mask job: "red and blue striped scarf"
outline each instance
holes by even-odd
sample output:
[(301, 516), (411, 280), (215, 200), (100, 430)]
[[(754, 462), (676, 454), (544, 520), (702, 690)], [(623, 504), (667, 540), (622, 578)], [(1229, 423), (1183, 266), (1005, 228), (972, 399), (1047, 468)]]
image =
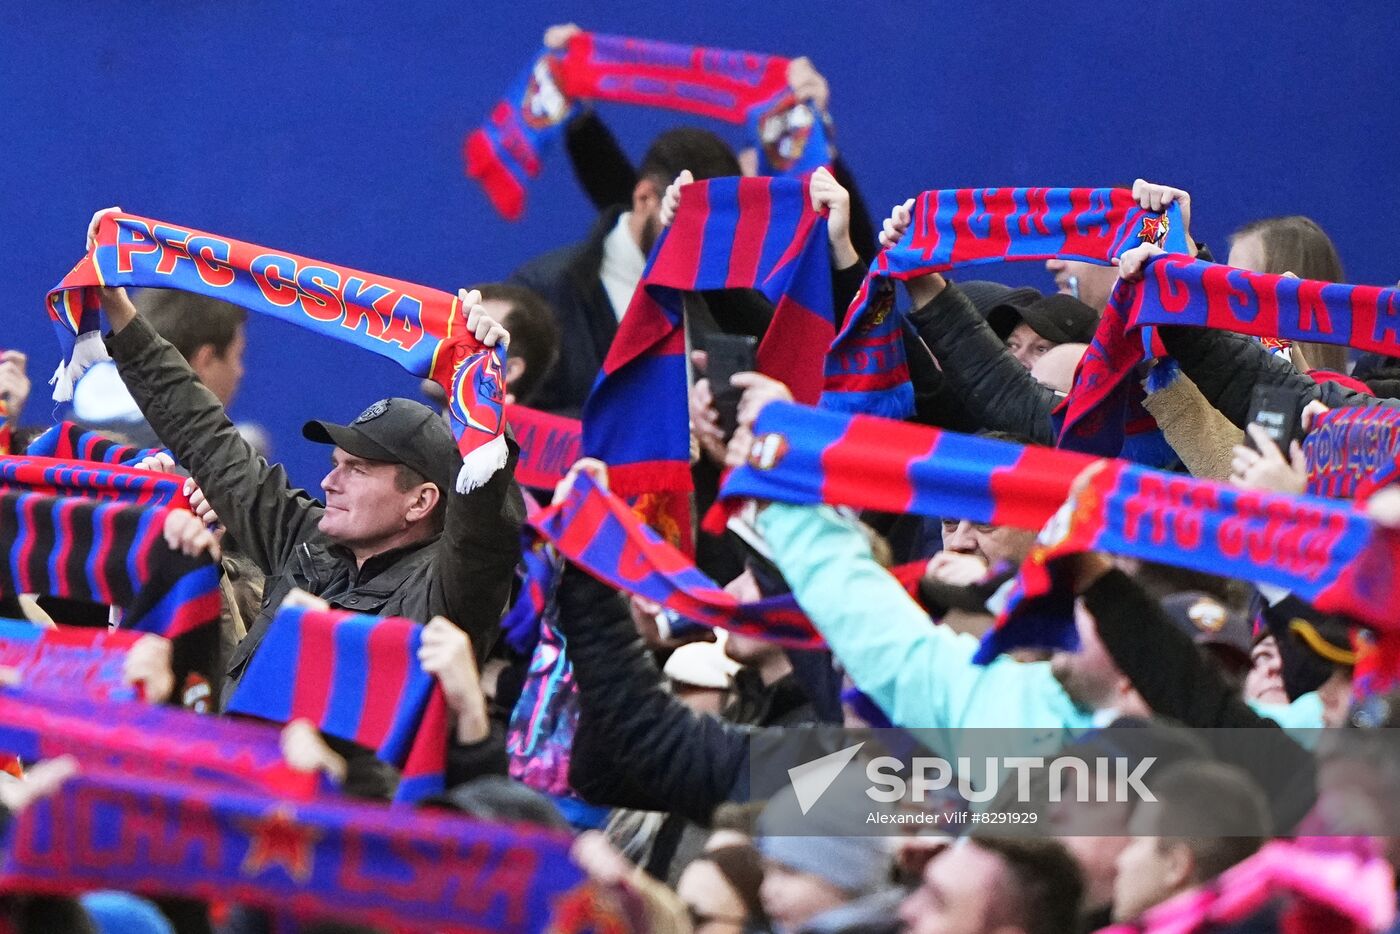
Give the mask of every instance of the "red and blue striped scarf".
[(520, 451), (514, 478), (522, 487), (551, 491), (580, 457), (582, 446), (582, 425), (578, 420), (515, 405), (508, 409), (508, 418)]
[(1156, 326), (1195, 326), (1230, 331), (1262, 338), (1281, 338), (1343, 345), (1400, 357), (1400, 289), (1344, 285), (1253, 272), (1172, 254), (1153, 257), (1139, 282), (1118, 282), (1094, 339), (1077, 368), (1074, 385), (1059, 409), (1063, 419), (1059, 445), (1110, 456), (1118, 453), (1130, 374), (1145, 355), (1141, 330)]
[(796, 648), (820, 648), (824, 643), (790, 595), (771, 597), (755, 603), (742, 604), (699, 570), (688, 558), (641, 521), (624, 501), (600, 488), (586, 474), (579, 476), (566, 500), (538, 512), (529, 523), (568, 560), (595, 577), (627, 593), (636, 594), (667, 607), (693, 621)]
[(24, 621), (0, 619), (0, 667), (16, 671), (24, 688), (75, 698), (130, 700), (135, 698), (136, 691), (123, 681), (123, 665), (128, 650), (142, 635), (132, 631), (60, 626), (47, 629)]
[(828, 162), (828, 147), (822, 117), (794, 96), (787, 83), (788, 58), (614, 36), (581, 33), (572, 37), (564, 50), (542, 49), (488, 115), (487, 122), (469, 135), (463, 148), (468, 176), (478, 179), (497, 212), (514, 221), (523, 214), (529, 181), (539, 175), (543, 156), (556, 144), (578, 100), (610, 101), (689, 113), (746, 126), (760, 156), (761, 174), (803, 176)]
[(975, 660), (984, 663), (1013, 647), (1078, 648), (1078, 637), (1072, 621), (1074, 597), (1060, 576), (1055, 559), (1086, 551), (1102, 551), (1287, 589), (1322, 612), (1342, 614), (1386, 634), (1400, 631), (1400, 534), (1374, 525), (1348, 504), (1309, 496), (1294, 497), (1240, 490), (1226, 484), (1159, 472), (1112, 460), (1048, 522), (1025, 563), (995, 627), (987, 634)]
[(159, 448), (143, 449), (113, 441), (97, 432), (85, 430), (81, 425), (68, 421), (63, 421), (51, 427), (30, 442), (26, 448), (25, 454), (67, 460), (91, 461), (124, 466), (132, 466), (147, 457), (162, 452)]
[(161, 472), (135, 469), (134, 465), (149, 456), (160, 453), (161, 449), (143, 449), (121, 444), (72, 422), (65, 421), (51, 427), (30, 442), (23, 456), (0, 457), (0, 488), (103, 500), (119, 500), (137, 505), (188, 508), (188, 500), (183, 491), (183, 478)]
[(254, 716), (280, 723), (306, 718), (324, 732), (374, 750), (378, 758), (402, 770), (396, 800), (413, 802), (443, 791), (449, 719), (443, 694), (435, 678), (422, 670), (417, 659), (422, 626), (408, 619), (296, 608), (279, 610), (229, 703), (228, 712)]
[(111, 212), (100, 219), (95, 246), (46, 298), (64, 356), (55, 379), (55, 401), (71, 399), (72, 385), (86, 367), (107, 356), (100, 335), (105, 328), (97, 287), (133, 286), (177, 289), (216, 298), (302, 327), (393, 360), (411, 374), (438, 382), (446, 392), (452, 427), (465, 462), (456, 484), (460, 493), (477, 487), (507, 463), (503, 407), (505, 347), (484, 348), (465, 327), (465, 314), (456, 295), (154, 220)]
[(123, 628), (155, 633), (174, 640), (216, 623), (220, 614), (219, 566), (206, 556), (191, 558), (169, 548), (163, 540), (163, 524), (171, 507), (145, 508), (125, 503), (0, 490), (0, 542), (8, 543), (7, 554), (0, 558), (0, 587), (12, 593), (35, 593), (124, 607)]
[(1400, 408), (1384, 405), (1334, 409), (1316, 418), (1302, 444), (1308, 476), (1308, 492), (1315, 495), (1364, 501), (1373, 493), (1393, 482), (1400, 467)]
[(26, 455), (0, 456), (0, 490), (43, 494), (103, 501), (115, 501), (148, 508), (170, 507), (188, 508), (188, 500), (183, 491), (184, 480), (180, 476), (116, 465)]
[[(255, 788), (272, 793), (310, 799), (322, 788), (318, 775), (294, 770), (282, 758), (279, 731), (264, 724), (204, 716), (186, 710), (114, 698), (98, 698), (52, 679), (42, 686), (0, 689), (0, 749), (30, 763), (63, 755), (73, 755), (83, 768), (114, 769), (147, 776), (215, 784), (231, 789)], [(104, 641), (115, 645), (123, 634), (119, 632)]]
[(916, 199), (911, 222), (902, 239), (878, 255), (859, 290), (827, 360), (823, 407), (902, 419), (912, 412), (913, 400), (903, 346), (904, 314), (896, 305), (894, 283), (952, 269), (1004, 261), (1041, 261), (1052, 258), (1104, 264), (1142, 242), (1166, 243), (1168, 249), (1186, 250), (1185, 230), (1175, 203), (1163, 214), (1143, 210), (1125, 189), (1019, 188), (988, 188), (926, 191)]
[[(1288, 588), (1323, 611), (1345, 614), (1384, 630), (1400, 625), (1400, 534), (1380, 530), (1347, 505), (1314, 498), (1267, 495), (1115, 461), (1095, 479), (1093, 495), (1082, 497), (1071, 537), (1054, 536), (1022, 570), (1027, 597), (1049, 592), (1048, 579), (1034, 576), (1048, 558), (1077, 546)], [(754, 425), (755, 441), (750, 462), (732, 472), (721, 491), (724, 498), (747, 497), (799, 504), (829, 503), (1037, 529), (1055, 515), (1077, 473), (1092, 460), (1084, 455), (967, 436), (864, 416), (846, 416), (775, 402), (765, 407)], [(1073, 639), (1072, 616), (1054, 613), (1055, 628), (1035, 641), (1056, 645)], [(991, 633), (984, 658), (1009, 645), (1028, 644), (1016, 629)]]
[(797, 504), (830, 503), (883, 512), (954, 518), (1038, 530), (1061, 506), (1076, 475), (1094, 461), (1089, 455), (962, 434), (873, 416), (851, 415), (786, 403), (765, 405), (754, 425), (755, 440), (748, 463), (732, 471), (720, 491), (723, 499), (749, 498)]
[(396, 931), (476, 933), (626, 931), (619, 919), (602, 912), (585, 875), (569, 858), (570, 838), (555, 832), (325, 798), (303, 801), (202, 781), (174, 781), (99, 769), (85, 769), (52, 795), (38, 800), (11, 821), (0, 861), (0, 884), (8, 890), (67, 895), (99, 889), (242, 903), (299, 918), (330, 917)]
[(760, 290), (777, 308), (758, 353), (759, 370), (787, 384), (799, 400), (815, 401), (821, 389), (821, 361), (834, 336), (826, 219), (812, 208), (805, 181), (765, 178), (722, 178), (685, 185), (674, 223), (659, 237), (584, 410), (584, 453), (608, 463), (613, 490), (623, 496), (691, 489), (683, 292), (744, 287)]

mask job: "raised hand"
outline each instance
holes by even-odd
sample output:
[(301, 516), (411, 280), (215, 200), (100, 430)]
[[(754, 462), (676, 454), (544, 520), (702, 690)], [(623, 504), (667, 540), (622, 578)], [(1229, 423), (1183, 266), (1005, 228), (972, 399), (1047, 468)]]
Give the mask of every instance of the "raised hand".
[(1306, 462), (1301, 445), (1296, 440), (1291, 443), (1289, 456), (1286, 460), (1276, 443), (1259, 424), (1250, 424), (1245, 428), (1258, 450), (1245, 445), (1234, 445), (1230, 480), (1231, 484), (1241, 489), (1269, 491), (1288, 494), (1300, 494), (1306, 492), (1307, 480)]
[(165, 541), (170, 548), (189, 556), (194, 557), (206, 552), (217, 562), (221, 556), (218, 536), (214, 534), (196, 514), (188, 510), (176, 509), (167, 514), (163, 530)]
[(582, 474), (588, 474), (602, 490), (608, 490), (608, 472), (606, 463), (594, 458), (580, 458), (569, 470), (565, 476), (556, 487), (552, 499), (552, 504), (558, 504), (568, 497), (578, 476)]
[(331, 749), (312, 722), (305, 719), (297, 719), (286, 725), (279, 736), (283, 758), (292, 769), (304, 773), (323, 772), (332, 778), (337, 785), (343, 784), (347, 773), (347, 765), (345, 759)]
[(753, 425), (763, 408), (773, 401), (792, 401), (791, 392), (785, 384), (758, 373), (748, 372), (735, 374), (731, 381), (732, 385), (742, 388), (743, 392), (739, 402), (737, 427), (729, 443), (726, 453), (726, 465), (737, 468), (747, 462), (754, 440)]
[(27, 375), (27, 357), (23, 352), (16, 350), (0, 351), (0, 401), (4, 402), (8, 421), (16, 421), (28, 398), (31, 388), (31, 382)]
[(421, 668), (438, 679), (448, 706), (458, 717), (458, 740), (463, 743), (476, 743), (486, 738), (490, 731), (486, 701), (481, 687), (479, 673), (468, 635), (443, 617), (435, 617), (424, 627), (418, 657)]
[(682, 170), (676, 178), (667, 188), (664, 194), (659, 214), (659, 221), (663, 228), (669, 227), (674, 221), (681, 197), (680, 190), (682, 186), (692, 183), (694, 179), (693, 174), (688, 170)]
[(558, 24), (549, 27), (544, 31), (542, 44), (547, 48), (554, 50), (563, 50), (571, 38), (582, 31), (581, 27), (574, 23)]
[(482, 305), (481, 293), (477, 290), (460, 289), (457, 295), (467, 312), (467, 328), (485, 347), (491, 347), (499, 343), (508, 349), (510, 337), (505, 328), (488, 314)]
[(858, 262), (859, 257), (850, 239), (850, 227), (851, 213), (849, 192), (838, 183), (827, 168), (821, 167), (812, 173), (809, 184), (809, 191), (813, 208), (827, 211), (829, 240), (836, 268), (845, 269)]
[(172, 665), (172, 648), (169, 640), (155, 634), (145, 634), (128, 651), (123, 661), (122, 679), (124, 683), (136, 686), (143, 701), (154, 704), (162, 704), (170, 698), (175, 686)]
[(1138, 177), (1133, 184), (1132, 193), (1141, 208), (1157, 212), (1164, 212), (1173, 202), (1178, 206), (1185, 229), (1185, 233), (1192, 257), (1197, 254), (1198, 248), (1190, 233), (1191, 207), (1191, 198), (1189, 193), (1183, 189), (1153, 183)]
[(803, 56), (789, 61), (787, 76), (789, 86), (799, 101), (810, 101), (818, 112), (826, 112), (830, 95), (829, 85), (826, 79), (814, 66), (810, 58)]

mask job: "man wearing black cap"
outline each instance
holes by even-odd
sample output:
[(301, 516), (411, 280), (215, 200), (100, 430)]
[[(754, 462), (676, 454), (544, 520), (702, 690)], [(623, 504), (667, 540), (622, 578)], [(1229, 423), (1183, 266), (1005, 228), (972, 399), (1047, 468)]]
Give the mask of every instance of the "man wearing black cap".
[[(337, 608), (377, 615), (397, 615), (424, 621), (441, 614), (469, 633), (479, 662), (492, 645), (512, 582), (525, 506), (512, 477), (519, 450), (511, 440), (508, 466), (470, 494), (455, 493), (453, 481), (461, 461), (449, 429), (430, 408), (408, 399), (390, 398), (374, 403), (347, 426), (312, 420), (302, 428), (306, 439), (333, 446), (330, 471), (322, 481), (325, 504), (292, 487), (282, 466), (270, 464), (240, 437), (215, 396), (201, 384), (181, 355), (138, 317), (123, 289), (106, 289), (101, 300), (113, 330), (105, 340), (123, 380), (159, 438), (192, 475), (241, 551), (267, 574), (262, 609), (228, 662), (223, 700), (226, 704), (284, 597), (295, 587), (321, 597)], [(509, 338), (505, 331), (482, 311), (477, 292), (465, 295), (469, 327), (488, 347)]]
[(1024, 305), (1002, 303), (990, 310), (986, 317), (987, 323), (1006, 346), (1007, 351), (1026, 369), (1030, 370), (1038, 358), (1055, 346), (1067, 343), (1090, 343), (1097, 328), (1099, 314), (1086, 304), (1068, 295), (1053, 294)]

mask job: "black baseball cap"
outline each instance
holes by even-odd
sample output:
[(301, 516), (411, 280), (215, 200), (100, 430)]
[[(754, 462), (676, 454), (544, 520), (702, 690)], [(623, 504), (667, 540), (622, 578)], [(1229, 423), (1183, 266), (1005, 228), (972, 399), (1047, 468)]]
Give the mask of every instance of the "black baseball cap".
[(444, 495), (454, 489), (454, 479), (461, 465), (461, 459), (451, 432), (441, 416), (425, 405), (405, 398), (387, 398), (372, 404), (347, 426), (316, 420), (305, 422), (302, 436), (314, 442), (338, 446), (350, 454), (364, 459), (406, 465), (421, 474), (437, 486)]
[(1202, 592), (1187, 591), (1169, 595), (1162, 600), (1162, 608), (1180, 630), (1191, 636), (1196, 644), (1210, 647), (1228, 666), (1237, 670), (1249, 668), (1253, 641), (1252, 625), (1244, 615), (1234, 612), (1210, 595)]
[(996, 282), (984, 280), (972, 280), (956, 283), (959, 290), (970, 300), (977, 311), (985, 319), (995, 309), (1004, 306), (1008, 306), (1018, 309), (1028, 306), (1043, 296), (1038, 290), (1028, 287), (1012, 287)]
[(1084, 303), (1068, 295), (1058, 293), (1042, 297), (1023, 307), (1002, 304), (988, 312), (987, 323), (1004, 342), (1019, 323), (1025, 322), (1038, 335), (1057, 344), (1091, 342), (1098, 327), (1099, 313)]

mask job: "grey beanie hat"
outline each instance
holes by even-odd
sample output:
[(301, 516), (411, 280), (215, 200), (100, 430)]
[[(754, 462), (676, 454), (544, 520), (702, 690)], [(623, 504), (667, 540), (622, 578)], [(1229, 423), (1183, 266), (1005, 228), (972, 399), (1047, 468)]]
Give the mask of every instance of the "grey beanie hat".
[(799, 872), (816, 875), (853, 896), (862, 896), (880, 889), (888, 882), (890, 873), (890, 855), (886, 848), (887, 839), (879, 837), (846, 837), (766, 836), (759, 839), (758, 848), (765, 858)]
[(862, 780), (863, 769), (847, 767), (804, 815), (792, 785), (786, 786), (772, 797), (759, 816), (757, 827), (757, 847), (764, 857), (798, 872), (814, 874), (853, 896), (862, 896), (880, 889), (890, 880), (892, 838), (869, 835), (869, 815), (875, 811), (887, 811), (890, 807), (875, 802), (866, 795), (867, 783)]

